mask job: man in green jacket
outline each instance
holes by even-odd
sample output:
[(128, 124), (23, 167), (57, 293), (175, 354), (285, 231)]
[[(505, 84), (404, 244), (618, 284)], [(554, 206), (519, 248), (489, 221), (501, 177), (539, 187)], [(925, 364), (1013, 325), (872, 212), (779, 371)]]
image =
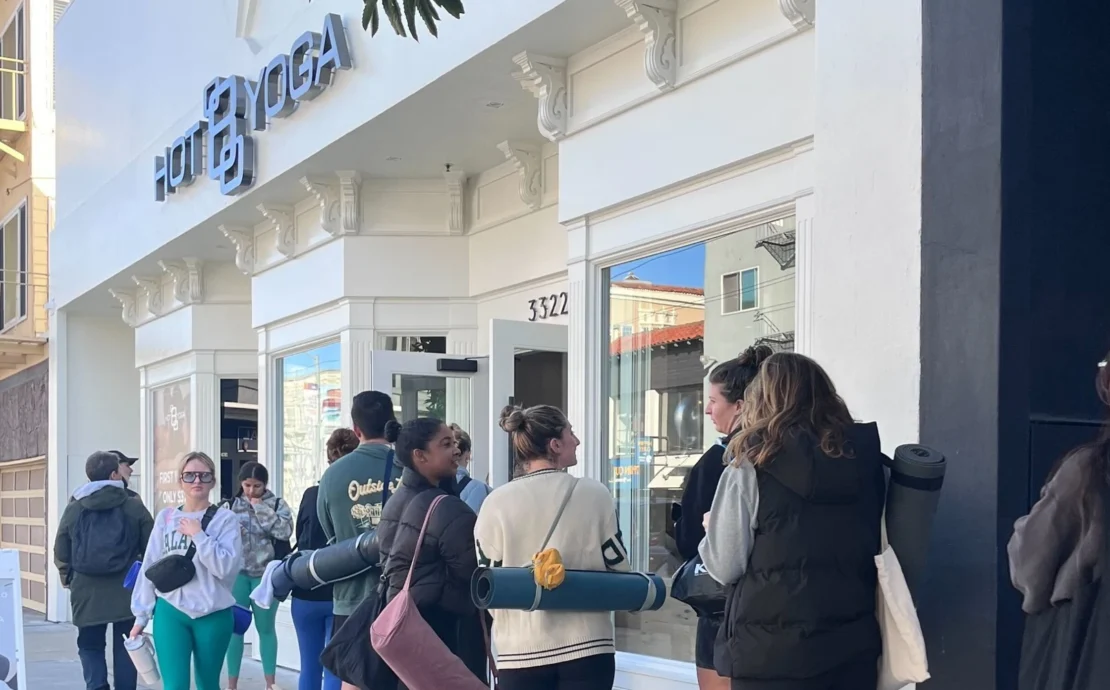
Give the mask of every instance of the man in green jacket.
[[(331, 464), (322, 475), (317, 501), (317, 513), (322, 528), (330, 543), (341, 542), (376, 528), (380, 519), (383, 504), (389, 492), (384, 490), (387, 473), (391, 487), (399, 485), (401, 470), (390, 466), (391, 447), (387, 439), (388, 429), (400, 429), (394, 414), (392, 398), (378, 391), (366, 391), (354, 396), (351, 413), (354, 431), (360, 440), (359, 447)], [(358, 606), (375, 591), (380, 575), (376, 569), (364, 575), (337, 582), (333, 589), (333, 631), (337, 631)]]
[(54, 559), (64, 585), (70, 592), (73, 624), (78, 628), (78, 649), (87, 689), (109, 690), (109, 682), (105, 654), (107, 633), (110, 628), (114, 637), (113, 649), (115, 690), (135, 690), (137, 683), (136, 671), (123, 644), (135, 621), (130, 606), (131, 590), (124, 587), (124, 580), (132, 564), (142, 558), (153, 527), (153, 518), (138, 497), (125, 488), (124, 476), (130, 474), (129, 467), (122, 467), (119, 456), (111, 452), (96, 451), (86, 461), (87, 483), (75, 491), (60, 520), (54, 548)]

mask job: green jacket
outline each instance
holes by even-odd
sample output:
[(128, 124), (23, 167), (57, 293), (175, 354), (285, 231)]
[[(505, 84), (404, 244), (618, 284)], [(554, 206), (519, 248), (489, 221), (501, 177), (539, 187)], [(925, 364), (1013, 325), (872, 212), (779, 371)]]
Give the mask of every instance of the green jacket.
[(58, 526), (54, 549), (54, 561), (59, 570), (63, 586), (69, 588), (74, 626), (81, 627), (110, 623), (131, 619), (131, 591), (123, 586), (127, 572), (102, 576), (92, 576), (74, 572), (70, 581), (69, 561), (72, 547), (72, 531), (83, 510), (106, 510), (122, 505), (128, 518), (134, 520), (138, 526), (139, 542), (135, 560), (141, 559), (153, 528), (153, 518), (138, 497), (131, 494), (116, 482), (91, 482), (78, 489), (64, 511)]
[[(385, 444), (366, 443), (333, 463), (322, 475), (317, 501), (317, 513), (322, 528), (330, 543), (340, 543), (376, 528), (380, 521), (386, 464), (391, 448)], [(336, 583), (333, 589), (334, 614), (339, 615), (351, 615), (360, 603), (375, 591), (380, 575), (377, 571)], [(401, 469), (395, 466), (391, 472), (391, 485), (395, 488), (400, 484)]]

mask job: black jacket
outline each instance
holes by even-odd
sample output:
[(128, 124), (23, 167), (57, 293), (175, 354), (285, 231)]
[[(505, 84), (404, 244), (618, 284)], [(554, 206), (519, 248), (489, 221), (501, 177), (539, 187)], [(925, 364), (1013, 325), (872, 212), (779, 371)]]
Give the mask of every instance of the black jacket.
[[(309, 551), (319, 549), (328, 545), (328, 540), (320, 522), (317, 511), (317, 502), (319, 490), (318, 484), (307, 489), (302, 496), (296, 519), (295, 528), (296, 551)], [(331, 585), (311, 590), (294, 589), (292, 593), (293, 598), (312, 601), (331, 601), (333, 596), (333, 589)]]
[(690, 471), (684, 486), (681, 501), (681, 511), (675, 522), (675, 540), (678, 551), (682, 558), (688, 560), (698, 554), (698, 546), (706, 534), (703, 524), (704, 515), (710, 510), (717, 487), (724, 470), (724, 455), (728, 441), (733, 437), (731, 433), (705, 452)]
[(474, 534), (477, 515), (457, 495), (457, 485), (452, 478), (434, 487), (419, 474), (407, 468), (403, 472), (400, 486), (385, 505), (377, 531), (384, 564), (384, 578), (388, 585), (387, 600), (391, 600), (402, 589), (412, 563), (418, 537), (432, 501), (438, 496), (445, 495), (430, 520), (411, 583), (410, 592), (422, 615), (450, 649), (462, 658), (478, 677), (484, 678), (485, 658), (477, 653), (480, 648), (467, 642), (473, 639), (480, 639), (478, 614), (470, 596), (470, 582), (478, 565)]
[(882, 649), (875, 612), (877, 577), (874, 556), (879, 552), (885, 481), (877, 426), (873, 424), (855, 424), (848, 439), (854, 458), (830, 458), (820, 451), (817, 440), (807, 434), (789, 437), (780, 453), (757, 470), (759, 497), (754, 545), (744, 577), (730, 592), (725, 611), (729, 677), (742, 679), (776, 680), (812, 678), (865, 657), (878, 658)]

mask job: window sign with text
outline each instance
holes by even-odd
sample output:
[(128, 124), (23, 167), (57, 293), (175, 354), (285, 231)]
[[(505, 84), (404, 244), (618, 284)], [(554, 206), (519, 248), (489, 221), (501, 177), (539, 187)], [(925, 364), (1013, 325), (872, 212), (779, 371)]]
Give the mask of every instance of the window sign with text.
[(184, 380), (152, 390), (154, 497), (155, 514), (164, 507), (181, 505), (185, 498), (178, 478), (180, 461), (190, 451), (191, 437), (190, 417), (191, 393), (190, 380)]

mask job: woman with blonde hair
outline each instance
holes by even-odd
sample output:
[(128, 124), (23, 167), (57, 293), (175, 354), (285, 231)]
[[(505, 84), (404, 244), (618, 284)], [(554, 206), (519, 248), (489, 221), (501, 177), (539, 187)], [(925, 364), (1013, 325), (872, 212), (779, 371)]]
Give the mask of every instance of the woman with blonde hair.
[(154, 643), (165, 690), (191, 690), (191, 663), (196, 668), (196, 690), (219, 690), (221, 669), (233, 632), (233, 587), (243, 562), (241, 537), (238, 519), (232, 511), (212, 505), (210, 498), (216, 479), (216, 466), (210, 457), (200, 451), (185, 454), (179, 466), (178, 478), (185, 495), (183, 505), (164, 508), (157, 516), (132, 595), (132, 611), (137, 619), (130, 637), (137, 638), (151, 620), (155, 620)]
[(699, 549), (709, 575), (729, 588), (721, 637), (727, 648), (727, 658), (718, 658), (717, 672), (730, 678), (733, 690), (857, 690), (876, 687), (881, 640), (875, 612), (877, 577), (874, 556), (879, 553), (885, 482), (877, 425), (855, 423), (825, 371), (812, 359), (795, 353), (777, 353), (766, 359), (746, 393), (738, 432), (729, 444), (726, 455), (729, 460), (706, 520), (706, 536)]
[[(565, 570), (626, 571), (630, 568), (618, 525), (612, 496), (606, 486), (595, 479), (574, 477), (564, 470), (577, 464), (576, 452), (580, 443), (564, 413), (556, 407), (542, 405), (528, 408), (505, 407), (499, 425), (509, 434), (514, 454), (514, 479), (487, 496), (474, 529), (481, 564), (511, 567), (532, 567), (534, 558), (550, 563), (556, 551)], [(500, 690), (611, 690), (615, 676), (615, 653), (613, 621), (610, 612), (589, 612), (494, 610), (492, 636), (497, 655)]]

